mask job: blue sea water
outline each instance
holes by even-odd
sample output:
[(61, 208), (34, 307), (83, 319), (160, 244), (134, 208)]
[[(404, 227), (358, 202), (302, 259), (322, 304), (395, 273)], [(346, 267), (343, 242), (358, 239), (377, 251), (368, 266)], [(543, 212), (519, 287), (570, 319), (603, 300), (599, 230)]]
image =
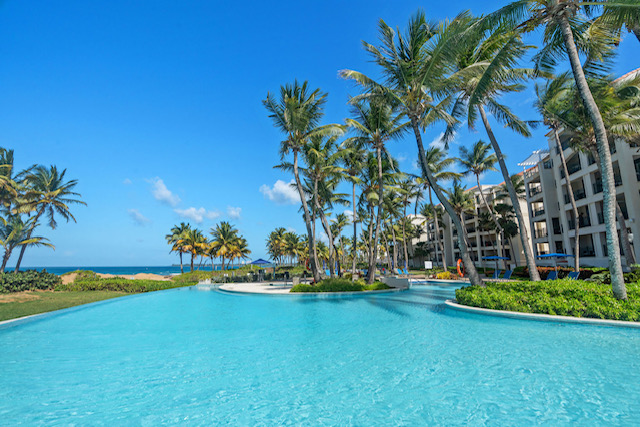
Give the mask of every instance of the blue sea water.
[[(67, 267), (25, 267), (20, 270), (35, 270), (40, 271), (45, 270), (50, 273), (61, 275), (67, 272), (79, 270), (87, 270), (99, 273), (119, 275), (134, 275), (138, 273), (146, 273), (162, 275), (180, 274), (180, 266), (95, 266), (71, 266)], [(205, 271), (211, 271), (210, 265), (198, 269)], [(184, 264), (184, 271), (188, 272), (190, 268), (189, 264)], [(215, 270), (220, 270), (220, 264), (215, 264)], [(225, 266), (226, 270), (232, 267)], [(238, 268), (238, 265), (232, 268)]]
[(184, 424), (189, 425), (299, 425), (637, 425), (640, 421), (640, 330), (527, 321), (461, 313), (445, 308), (443, 301), (453, 296), (453, 286), (425, 284), (406, 292), (349, 297), (281, 296), (240, 295), (186, 288), (125, 297), (0, 330), (0, 425), (130, 425)]

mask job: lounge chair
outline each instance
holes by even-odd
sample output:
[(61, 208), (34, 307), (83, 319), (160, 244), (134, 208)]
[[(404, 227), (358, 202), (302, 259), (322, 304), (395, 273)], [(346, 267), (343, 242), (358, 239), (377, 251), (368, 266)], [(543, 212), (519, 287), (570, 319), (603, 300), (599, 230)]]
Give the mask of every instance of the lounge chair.
[(568, 276), (568, 279), (573, 280), (577, 280), (580, 274), (580, 271), (573, 271), (575, 272), (570, 272)]
[(396, 274), (401, 276), (402, 275), (404, 274), (402, 270), (398, 268), (395, 268), (394, 270)]
[(513, 272), (513, 270), (506, 270), (502, 278), (502, 279), (506, 280), (510, 279)]
[(409, 276), (409, 273), (407, 268), (405, 268), (402, 270), (405, 275), (408, 276)]
[(557, 271), (553, 271), (549, 272), (546, 279), (544, 280), (556, 280), (558, 278), (558, 274)]
[(330, 275), (330, 270), (328, 269), (323, 270), (325, 271), (325, 274), (328, 278)]
[(494, 279), (498, 279), (500, 275), (501, 271), (502, 270), (495, 270), (493, 275), (492, 278)]

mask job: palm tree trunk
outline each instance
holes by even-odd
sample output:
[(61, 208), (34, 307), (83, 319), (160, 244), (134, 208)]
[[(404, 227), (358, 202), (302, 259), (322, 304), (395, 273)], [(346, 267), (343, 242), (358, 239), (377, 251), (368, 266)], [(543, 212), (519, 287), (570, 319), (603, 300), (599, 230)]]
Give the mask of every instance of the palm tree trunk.
[(631, 247), (625, 219), (622, 211), (620, 207), (619, 203), (616, 203), (616, 214), (619, 225), (620, 225), (621, 241), (623, 251), (626, 261), (627, 267), (635, 263), (635, 256)]
[(333, 236), (330, 227), (322, 209), (321, 210), (316, 201), (316, 207), (326, 234), (327, 234), (329, 241), (329, 259), (328, 261), (329, 265), (330, 277), (333, 278), (335, 277), (335, 271), (334, 267), (335, 257), (335, 253), (336, 253), (334, 245)]
[(519, 201), (505, 162), (502, 152), (489, 123), (482, 104), (478, 108), (486, 131), (498, 160), (503, 177), (505, 181), (505, 185), (510, 197), (518, 223), (520, 236), (531, 281), (540, 281), (540, 276), (537, 269), (532, 248), (529, 240), (528, 227), (524, 220)]
[(566, 50), (568, 54), (577, 89), (593, 125), (598, 150), (603, 181), (603, 214), (605, 221), (607, 246), (612, 288), (614, 295), (617, 299), (626, 300), (627, 294), (623, 276), (616, 223), (615, 212), (616, 196), (612, 164), (606, 130), (601, 114), (591, 92), (584, 74), (569, 22), (567, 16), (561, 15), (558, 19), (563, 37)]
[[(490, 215), (496, 226), (498, 232), (496, 236), (496, 242), (498, 246), (498, 256), (503, 256), (502, 245), (502, 240), (501, 238), (503, 230), (499, 223), (499, 222), (493, 210), (489, 205), (487, 201), (481, 186), (479, 179), (479, 175), (476, 174), (477, 183), (481, 198), (485, 206), (488, 210)], [(506, 270), (506, 260), (502, 260), (504, 261), (505, 268)], [(479, 248), (479, 252), (483, 252), (481, 248)], [(482, 255), (480, 254), (480, 255), (482, 259)]]
[(183, 268), (183, 255), (181, 251), (179, 253), (180, 262), (180, 266), (181, 274), (183, 274), (184, 273)]
[(559, 152), (564, 175), (567, 183), (567, 190), (571, 205), (575, 226), (575, 244), (574, 255), (574, 270), (579, 272), (579, 258), (580, 254), (579, 239), (579, 226), (580, 228), (578, 211), (569, 174), (561, 142), (556, 128), (553, 128), (555, 142), (557, 149)]
[[(41, 208), (36, 215), (33, 220), (33, 223), (31, 227), (30, 227), (25, 240), (29, 240), (30, 239), (33, 232), (37, 225), (39, 217), (44, 213), (44, 209), (42, 208)], [(21, 245), (21, 249), (20, 252), (19, 257), (16, 264), (15, 271), (16, 273), (19, 272), (20, 267), (26, 248), (27, 245)]]
[(352, 278), (356, 275), (356, 267), (357, 245), (357, 229), (356, 206), (356, 185), (355, 180), (352, 184), (352, 198), (353, 220), (353, 240), (352, 255), (353, 259), (352, 264)]
[(471, 285), (486, 286), (480, 277), (469, 255), (467, 246), (463, 236), (464, 230), (462, 224), (442, 190), (437, 184), (435, 179), (427, 163), (418, 120), (416, 115), (410, 116), (411, 123), (416, 139), (421, 169), (423, 174), (428, 181), (431, 188), (435, 191), (436, 195), (449, 215), (458, 233), (458, 242), (462, 259), (464, 264), (465, 270), (469, 278)]
[(390, 227), (392, 235), (393, 245), (394, 243), (393, 250), (393, 268), (398, 268), (398, 252), (397, 248), (398, 248), (396, 236), (393, 223), (390, 219)]
[(428, 191), (429, 196), (429, 200), (432, 211), (434, 214), (434, 219), (436, 238), (436, 246), (435, 244), (436, 252), (436, 261), (438, 257), (438, 248), (440, 248), (442, 257), (442, 262), (444, 271), (447, 271), (447, 265), (443, 242), (440, 239), (439, 221), (438, 216), (433, 203), (431, 191), (431, 186), (429, 186)]
[(294, 150), (294, 175), (300, 199), (303, 206), (304, 218), (309, 238), (309, 255), (313, 278), (316, 283), (320, 281), (319, 268), (317, 261), (317, 257), (315, 239), (311, 226), (309, 209), (300, 179), (298, 167), (298, 152)]
[(191, 253), (191, 262), (190, 267), (191, 267), (190, 271), (193, 272), (194, 270), (194, 255), (195, 254)]
[(386, 235), (383, 230), (381, 234), (382, 239), (385, 247), (386, 254), (387, 266), (390, 271), (392, 270), (391, 255), (391, 253), (388, 240), (387, 241)]
[[(383, 196), (383, 183), (382, 179), (383, 175), (382, 170), (382, 165), (381, 146), (378, 144), (376, 144), (376, 150), (378, 170), (378, 197), (379, 197), (377, 209), (376, 222), (375, 234), (374, 235), (373, 244), (377, 246), (379, 237), (380, 229), (381, 216), (382, 212)], [(375, 256), (370, 258), (368, 275), (367, 280), (367, 284), (373, 284), (375, 276)], [(374, 250), (373, 253), (378, 252)]]
[(402, 222), (402, 234), (403, 240), (404, 258), (405, 270), (406, 268), (408, 272), (408, 252), (406, 234), (405, 230), (406, 214), (406, 204), (405, 202), (404, 210), (404, 214)]
[[(371, 268), (371, 259), (373, 256), (375, 264), (375, 259), (377, 255), (376, 247), (374, 248), (373, 240), (374, 226), (375, 208), (371, 203), (369, 204), (370, 210), (370, 217), (368, 229), (369, 233), (368, 234), (368, 239), (369, 247), (368, 258), (367, 262), (369, 271)], [(369, 277), (367, 273), (367, 279)]]
[(3, 257), (2, 264), (0, 268), (0, 273), (4, 273), (5, 272), (6, 264), (7, 264), (11, 254), (12, 250), (10, 249), (5, 249), (5, 251)]

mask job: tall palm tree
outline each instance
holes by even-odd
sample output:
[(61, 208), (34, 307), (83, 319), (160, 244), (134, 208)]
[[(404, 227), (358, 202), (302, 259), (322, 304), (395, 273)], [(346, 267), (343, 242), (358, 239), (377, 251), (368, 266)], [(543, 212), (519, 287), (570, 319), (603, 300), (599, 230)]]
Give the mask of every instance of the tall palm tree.
[[(341, 213), (336, 215), (336, 217), (332, 219), (332, 223), (331, 225), (332, 231), (332, 235), (338, 238), (339, 243), (340, 247), (342, 253), (344, 253), (344, 242), (342, 238), (342, 232), (344, 228), (348, 225), (350, 221), (345, 213)], [(339, 275), (342, 269), (341, 267), (342, 263), (340, 262), (338, 263)], [(340, 259), (338, 256), (337, 258), (339, 261)]]
[[(16, 210), (19, 213), (35, 214), (30, 228), (27, 233), (26, 240), (30, 239), (39, 219), (44, 215), (50, 228), (55, 229), (57, 225), (56, 215), (60, 216), (68, 222), (76, 220), (70, 210), (70, 205), (77, 204), (87, 205), (75, 197), (80, 197), (79, 193), (72, 191), (77, 184), (77, 180), (65, 181), (66, 168), (60, 173), (56, 166), (38, 166), (25, 176), (24, 180), (27, 186), (22, 197), (23, 201)], [(18, 272), (26, 249), (28, 245), (22, 245), (16, 265), (15, 271)]]
[[(349, 118), (345, 121), (355, 132), (362, 143), (369, 145), (375, 150), (378, 170), (378, 200), (375, 231), (373, 241), (377, 243), (380, 230), (380, 225), (384, 200), (383, 195), (383, 153), (388, 156), (385, 145), (387, 141), (400, 138), (405, 131), (406, 125), (401, 123), (401, 115), (395, 113), (393, 104), (380, 96), (363, 99), (353, 102), (353, 119)], [(370, 258), (367, 282), (371, 285), (375, 278), (375, 259)]]
[[(425, 161), (429, 168), (436, 183), (439, 181), (445, 181), (461, 177), (460, 173), (449, 171), (448, 168), (455, 163), (455, 159), (447, 156), (447, 152), (439, 147), (433, 146), (426, 150), (425, 155)], [(446, 255), (443, 243), (439, 238), (440, 234), (440, 226), (439, 221), (434, 221), (436, 237), (438, 235), (436, 247), (436, 260), (438, 257), (438, 247), (442, 255), (443, 269), (447, 269)], [(426, 186), (426, 190), (428, 194), (429, 204), (432, 210), (435, 210), (429, 181), (424, 178), (418, 178), (418, 181)]]
[(285, 237), (287, 233), (286, 229), (282, 227), (278, 227), (273, 231), (269, 235), (267, 241), (267, 252), (269, 253), (270, 257), (274, 259), (277, 263), (281, 263), (281, 259), (285, 253)]
[(463, 227), (441, 188), (437, 184), (433, 175), (426, 162), (425, 153), (421, 131), (434, 123), (442, 121), (448, 124), (454, 123), (456, 119), (446, 112), (451, 102), (448, 91), (452, 82), (448, 81), (447, 71), (460, 50), (461, 38), (472, 20), (468, 11), (462, 13), (452, 20), (438, 24), (426, 22), (424, 13), (420, 11), (410, 18), (406, 34), (402, 36), (380, 19), (379, 26), (381, 46), (377, 47), (365, 42), (364, 47), (381, 69), (385, 82), (381, 84), (361, 73), (350, 70), (340, 71), (343, 77), (355, 80), (368, 91), (361, 97), (370, 97), (381, 91), (398, 102), (398, 108), (408, 119), (414, 134), (418, 151), (418, 157), (423, 176), (427, 179), (444, 207), (451, 217), (454, 226), (458, 231), (458, 237), (461, 254), (471, 285), (484, 285), (469, 255), (467, 246), (462, 237)]
[(0, 245), (4, 248), (4, 253), (2, 259), (2, 264), (0, 268), (0, 273), (4, 273), (8, 261), (14, 249), (18, 247), (29, 246), (44, 246), (49, 247), (55, 250), (54, 246), (47, 241), (49, 240), (41, 236), (33, 236), (27, 237), (31, 226), (30, 222), (34, 219), (25, 222), (19, 215), (10, 215), (8, 219), (2, 218), (2, 224), (0, 224)]
[(554, 79), (548, 81), (543, 85), (535, 84), (535, 90), (537, 99), (534, 105), (543, 118), (543, 123), (548, 127), (553, 135), (557, 151), (559, 153), (563, 172), (566, 179), (567, 187), (567, 191), (572, 209), (572, 213), (575, 226), (574, 230), (575, 234), (574, 267), (575, 271), (579, 271), (580, 261), (580, 244), (579, 240), (580, 232), (580, 224), (578, 210), (569, 173), (564, 154), (564, 149), (560, 140), (559, 132), (563, 125), (563, 116), (567, 110), (567, 103), (570, 91), (569, 77), (568, 73), (564, 73)]
[[(519, 224), (521, 241), (531, 280), (536, 281), (540, 280), (533, 251), (528, 234), (526, 221), (514, 190), (510, 185), (510, 175), (500, 146), (489, 122), (486, 110), (490, 111), (496, 120), (522, 136), (530, 138), (531, 134), (526, 123), (521, 120), (505, 105), (500, 102), (500, 97), (504, 94), (523, 91), (526, 87), (524, 83), (534, 75), (534, 70), (529, 68), (518, 68), (517, 64), (531, 47), (522, 42), (522, 32), (515, 30), (509, 31), (505, 29), (486, 29), (477, 23), (470, 27), (464, 43), (465, 52), (457, 58), (455, 77), (458, 94), (454, 108), (455, 115), (466, 116), (469, 128), (473, 128), (479, 115), (493, 149), (511, 199)], [(456, 125), (455, 124), (448, 130), (448, 135), (452, 135)]]
[(352, 277), (354, 277), (356, 272), (357, 254), (357, 246), (355, 243), (357, 240), (357, 225), (359, 221), (356, 204), (356, 186), (362, 183), (359, 175), (366, 157), (365, 151), (357, 138), (349, 138), (343, 142), (341, 146), (344, 178), (352, 184), (352, 202), (351, 206), (353, 216), (352, 221), (353, 225), (352, 252)]
[[(184, 273), (183, 266), (183, 254), (184, 252), (182, 248), (178, 243), (181, 239), (185, 232), (190, 229), (190, 225), (186, 223), (182, 222), (178, 225), (174, 225), (171, 230), (170, 233), (165, 236), (168, 244), (172, 246), (170, 252), (176, 252), (179, 254), (180, 264), (181, 273)], [(213, 269), (213, 263), (212, 266)]]
[(496, 171), (495, 164), (498, 160), (495, 154), (491, 152), (491, 145), (481, 140), (479, 140), (472, 146), (470, 150), (465, 147), (460, 147), (460, 154), (459, 163), (465, 168), (464, 175), (473, 175), (475, 176), (478, 189), (481, 199), (487, 210), (490, 217), (494, 223), (496, 230), (500, 238), (497, 239), (498, 247), (498, 252), (500, 256), (504, 256), (502, 249), (502, 241), (504, 237), (502, 234), (502, 228), (497, 218), (493, 209), (489, 204), (485, 196), (480, 180), (480, 175), (489, 171)]
[(268, 112), (275, 126), (285, 133), (286, 137), (281, 143), (280, 153), (283, 160), (289, 153), (293, 153), (293, 171), (296, 184), (303, 209), (305, 223), (309, 240), (309, 251), (310, 261), (314, 281), (318, 282), (320, 278), (319, 268), (315, 254), (316, 247), (311, 225), (311, 215), (304, 192), (298, 168), (299, 155), (305, 145), (312, 136), (341, 133), (342, 129), (338, 124), (319, 126), (320, 121), (324, 114), (323, 110), (326, 102), (327, 94), (320, 91), (320, 89), (310, 90), (306, 81), (300, 85), (297, 80), (292, 84), (281, 86), (279, 99), (275, 99), (269, 92), (263, 103)]
[[(472, 213), (474, 205), (472, 195), (458, 180), (454, 180), (453, 185), (451, 190), (445, 190), (449, 197), (449, 201), (460, 221), (463, 222), (465, 213)], [(463, 228), (463, 239), (466, 243), (467, 239), (466, 228)]]
[(181, 246), (183, 251), (190, 254), (191, 258), (190, 263), (190, 271), (194, 272), (194, 259), (200, 255), (204, 255), (208, 247), (208, 243), (201, 230), (197, 229), (190, 229), (186, 230), (176, 244)]
[[(496, 22), (519, 27), (531, 32), (541, 26), (544, 30), (544, 47), (536, 59), (540, 68), (549, 70), (556, 64), (557, 60), (567, 54), (579, 95), (593, 127), (603, 180), (603, 214), (605, 222), (607, 248), (613, 293), (617, 299), (626, 300), (627, 294), (624, 282), (616, 223), (616, 196), (613, 169), (605, 125), (599, 108), (589, 86), (580, 57), (580, 49), (593, 47), (584, 39), (589, 28), (583, 11), (593, 3), (575, 0), (517, 0), (502, 8), (487, 17), (488, 26), (495, 26)], [(601, 30), (598, 37), (592, 38), (605, 49), (614, 47), (618, 39)], [(638, 7), (638, 3), (603, 1), (599, 3), (607, 8), (612, 13), (621, 7)], [(600, 52), (601, 57), (607, 53)]]
[[(595, 21), (599, 25), (603, 25), (612, 29), (616, 34), (620, 33), (623, 27), (635, 35), (636, 39), (640, 42), (640, 9), (636, 0), (616, 0), (615, 2), (611, 1), (600, 1), (601, 11), (601, 16)], [(589, 11), (594, 10), (591, 7)]]

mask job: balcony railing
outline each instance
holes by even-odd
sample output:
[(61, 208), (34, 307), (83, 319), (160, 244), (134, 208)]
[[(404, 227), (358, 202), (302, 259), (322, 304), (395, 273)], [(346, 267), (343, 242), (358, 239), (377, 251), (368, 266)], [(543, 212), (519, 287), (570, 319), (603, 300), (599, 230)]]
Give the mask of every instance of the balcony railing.
[(543, 207), (542, 209), (534, 210), (532, 213), (534, 217), (536, 217), (541, 215), (545, 213), (545, 211)]
[(524, 176), (527, 180), (536, 174), (539, 173), (539, 169), (538, 166), (536, 166), (532, 168), (526, 171), (525, 170)]
[(616, 174), (615, 172), (614, 175), (614, 182), (616, 187), (620, 186), (622, 185), (622, 181), (620, 173)]
[[(580, 217), (579, 220), (580, 227), (587, 227), (591, 226), (590, 218), (586, 217)], [(575, 229), (575, 221), (573, 220), (569, 220), (568, 224), (569, 226), (570, 231), (571, 230)]]
[(476, 230), (476, 228), (474, 227), (467, 227), (466, 229), (467, 233), (474, 233)]
[[(578, 189), (573, 192), (575, 201), (580, 200), (586, 198), (586, 192), (582, 189)], [(565, 204), (569, 204), (570, 200), (569, 195), (565, 194), (564, 196)]]
[(538, 187), (533, 187), (529, 189), (530, 198), (531, 197), (533, 197), (538, 194), (542, 193), (542, 189), (541, 186), (536, 186)]
[(534, 230), (534, 238), (544, 238), (548, 237), (548, 233), (547, 230)]
[(588, 247), (584, 249), (581, 248), (580, 252), (580, 256), (583, 257), (594, 257), (595, 255), (595, 249), (592, 247)]
[(598, 212), (597, 214), (597, 218), (598, 224), (604, 224), (604, 216), (602, 212)]

